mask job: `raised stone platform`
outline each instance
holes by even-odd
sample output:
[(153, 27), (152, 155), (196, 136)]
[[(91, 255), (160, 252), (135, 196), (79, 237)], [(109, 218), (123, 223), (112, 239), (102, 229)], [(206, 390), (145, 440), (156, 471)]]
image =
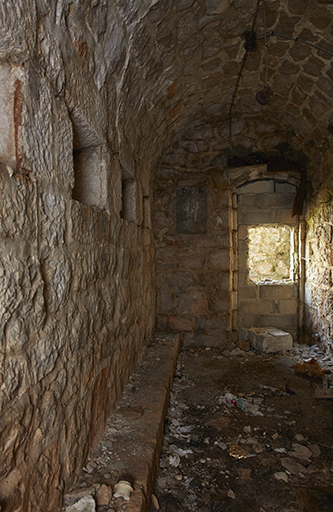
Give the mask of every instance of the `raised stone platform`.
[[(145, 352), (141, 362), (123, 391), (121, 400), (108, 420), (104, 436), (87, 463), (71, 492), (65, 496), (64, 512), (86, 511), (111, 512), (115, 510), (127, 512), (146, 512), (149, 506), (154, 484), (163, 438), (163, 428), (166, 411), (169, 403), (169, 396), (172, 385), (174, 371), (179, 349), (179, 335), (163, 335), (155, 338), (152, 344)], [(114, 490), (116, 483), (124, 477), (133, 480), (133, 492), (129, 501), (119, 498), (109, 499), (107, 490)], [(86, 499), (88, 508), (83, 508), (78, 503), (81, 498)], [(80, 503), (85, 507), (84, 500)]]
[(241, 334), (241, 339), (249, 339), (252, 348), (260, 352), (269, 353), (283, 353), (292, 349), (293, 345), (293, 339), (291, 334), (289, 333), (273, 327), (258, 328), (254, 327), (248, 329), (242, 329)]

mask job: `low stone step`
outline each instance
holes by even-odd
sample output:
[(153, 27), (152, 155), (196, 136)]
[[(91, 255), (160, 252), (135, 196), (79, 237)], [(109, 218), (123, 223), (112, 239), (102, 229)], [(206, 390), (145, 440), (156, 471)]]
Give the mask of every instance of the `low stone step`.
[[(153, 490), (163, 439), (163, 427), (172, 384), (174, 371), (180, 346), (179, 335), (168, 334), (156, 337), (149, 348), (145, 352), (140, 363), (123, 391), (121, 399), (114, 411), (109, 418), (104, 436), (85, 466), (84, 472), (78, 479), (74, 489), (65, 496), (65, 505), (62, 512), (68, 512), (69, 507), (76, 503), (85, 495), (93, 496), (96, 503), (96, 511), (111, 512), (115, 510), (127, 512), (147, 512)], [(113, 497), (107, 505), (98, 505), (98, 491), (102, 485), (110, 487), (114, 493), (117, 482), (125, 479), (130, 480), (133, 490), (129, 500)]]

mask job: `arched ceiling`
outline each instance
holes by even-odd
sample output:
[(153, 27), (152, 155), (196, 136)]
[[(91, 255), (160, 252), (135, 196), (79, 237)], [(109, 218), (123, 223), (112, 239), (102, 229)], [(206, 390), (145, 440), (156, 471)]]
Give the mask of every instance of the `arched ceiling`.
[[(126, 63), (123, 69), (122, 82), (118, 84), (118, 94), (122, 99), (118, 107), (118, 120), (122, 120), (120, 131), (126, 139), (131, 141), (132, 149), (139, 155), (142, 148), (145, 156), (151, 152), (146, 145), (153, 144), (153, 155), (161, 154), (172, 139), (195, 124), (219, 124), (229, 144), (231, 114), (231, 144), (256, 145), (258, 150), (268, 150), (285, 141), (307, 154), (314, 165), (318, 164), (318, 153), (327, 152), (333, 128), (333, 89), (332, 85), (333, 71), (332, 63), (333, 43), (333, 2), (326, 0), (265, 0), (268, 64), (268, 83), (274, 93), (267, 105), (263, 106), (257, 103), (255, 95), (265, 84), (264, 15), (262, 0), (160, 0), (151, 5), (140, 19), (131, 2), (118, 2), (127, 25), (127, 30), (131, 30)], [(245, 34), (254, 25), (258, 47), (247, 54), (245, 64)], [(132, 5), (132, 18), (128, 16), (127, 5)]]
[[(297, 151), (302, 151), (307, 157), (313, 169), (330, 159), (333, 128), (333, 65), (333, 0), (264, 0), (212, 0), (51, 0), (24, 0), (20, 1), (22, 25), (17, 18), (11, 27), (5, 22), (3, 30), (12, 35), (1, 48), (1, 58), (18, 61), (17, 48), (22, 47), (21, 54), (39, 55), (41, 64), (57, 96), (64, 95), (70, 108), (74, 108), (80, 91), (95, 90), (97, 116), (105, 125), (110, 146), (119, 156), (122, 167), (132, 173), (144, 168), (153, 168), (173, 141), (199, 126), (214, 126), (230, 148), (240, 145), (259, 151), (269, 151), (286, 141)], [(267, 24), (268, 84), (275, 93), (264, 107), (256, 102), (255, 95), (265, 86), (264, 4)], [(257, 48), (245, 57), (245, 35), (253, 26), (257, 37)], [(93, 111), (91, 99), (85, 100), (83, 92), (81, 101), (87, 111)], [(34, 50), (34, 30), (37, 36)], [(7, 14), (0, 12), (6, 22)], [(230, 141), (230, 116), (232, 137)]]

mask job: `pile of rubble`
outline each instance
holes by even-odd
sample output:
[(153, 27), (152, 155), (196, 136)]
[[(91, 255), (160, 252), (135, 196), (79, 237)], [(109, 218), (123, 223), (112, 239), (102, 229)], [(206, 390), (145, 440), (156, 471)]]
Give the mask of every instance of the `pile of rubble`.
[[(214, 349), (186, 349), (180, 354), (167, 417), (164, 443), (151, 510), (171, 511), (255, 511), (268, 512), (272, 511), (291, 512), (304, 510), (319, 511), (333, 510), (333, 440), (332, 425), (333, 413), (330, 400), (317, 400), (315, 392), (321, 384), (321, 379), (297, 374), (292, 367), (296, 363), (302, 363), (316, 356), (325, 367), (324, 356), (318, 347), (314, 348), (297, 346), (289, 355), (260, 355), (253, 352), (234, 352), (238, 357), (230, 357)], [(326, 372), (330, 366), (329, 360), (326, 364)], [(304, 508), (304, 503), (312, 508)], [(318, 504), (311, 503), (314, 498)]]

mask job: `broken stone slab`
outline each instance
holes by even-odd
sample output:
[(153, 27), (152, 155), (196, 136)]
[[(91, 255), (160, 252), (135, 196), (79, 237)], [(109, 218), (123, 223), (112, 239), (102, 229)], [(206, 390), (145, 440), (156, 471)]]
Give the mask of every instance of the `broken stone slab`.
[(306, 474), (307, 473), (307, 469), (299, 463), (294, 460), (295, 459), (289, 458), (285, 458), (281, 459), (281, 465), (290, 473), (294, 475)]
[(315, 391), (315, 397), (318, 398), (325, 399), (329, 398), (333, 399), (333, 374), (331, 374), (323, 376), (323, 384), (322, 388), (317, 388)]
[(293, 444), (294, 452), (293, 450), (292, 454), (296, 459), (301, 460), (306, 460), (310, 459), (313, 455), (313, 453), (310, 449), (303, 445), (297, 444)]
[(273, 327), (260, 328), (252, 327), (248, 329), (242, 329), (241, 334), (242, 338), (250, 340), (251, 347), (258, 352), (271, 353), (283, 353), (292, 350), (293, 344), (293, 339), (291, 334)]
[(66, 506), (65, 512), (96, 512), (96, 506), (94, 498), (90, 495), (87, 495), (82, 498), (76, 503), (67, 507)]

